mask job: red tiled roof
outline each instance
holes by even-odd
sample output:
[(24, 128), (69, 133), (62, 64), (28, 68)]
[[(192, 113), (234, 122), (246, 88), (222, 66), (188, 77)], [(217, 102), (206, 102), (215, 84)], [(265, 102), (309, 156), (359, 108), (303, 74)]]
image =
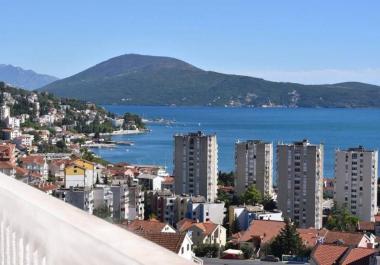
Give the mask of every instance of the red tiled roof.
[(239, 242), (247, 242), (251, 240), (253, 239), (251, 238), (257, 237), (261, 238), (262, 243), (268, 242), (278, 235), (281, 230), (285, 225), (286, 224), (282, 221), (259, 220), (253, 220), (247, 230), (242, 232), (237, 235), (236, 235)]
[(53, 190), (55, 190), (59, 187), (58, 186), (52, 183), (46, 182), (44, 182), (34, 186), (36, 188), (40, 190), (45, 192)]
[(338, 263), (340, 259), (344, 254), (348, 248), (344, 246), (330, 245), (318, 245), (313, 251), (311, 255), (312, 259), (314, 260), (316, 264), (321, 265), (333, 265), (338, 264)]
[[(362, 248), (353, 248), (355, 249), (351, 249), (348, 254), (344, 259), (344, 261), (340, 264), (343, 265), (348, 265), (353, 263), (354, 261), (355, 263), (356, 264), (368, 264), (368, 261), (363, 260), (364, 259), (368, 258), (368, 257), (373, 255), (376, 251), (374, 249)], [(361, 263), (360, 260), (361, 260), (363, 261)]]
[(380, 222), (380, 215), (375, 215), (375, 222)]
[(167, 224), (162, 222), (160, 222), (157, 220), (135, 220), (128, 224), (123, 224), (121, 225), (131, 231), (149, 233), (161, 233), (164, 228)]
[(167, 176), (165, 177), (164, 178), (162, 182), (162, 184), (168, 184), (166, 185), (174, 184), (175, 181), (173, 177)]
[(0, 169), (10, 169), (15, 168), (15, 165), (8, 161), (0, 161)]
[(193, 225), (194, 221), (190, 219), (185, 218), (185, 219), (180, 220), (182, 221), (177, 222), (177, 229), (179, 232), (183, 232), (186, 231)]
[(358, 246), (358, 245), (364, 236), (362, 233), (338, 232), (340, 231), (328, 231), (328, 232), (325, 237), (324, 243), (329, 244), (334, 244), (338, 242), (343, 245), (348, 246)]
[(328, 231), (327, 229), (320, 229), (320, 230), (312, 228), (306, 229), (304, 229), (298, 228), (297, 230), (304, 244), (308, 247), (313, 247), (317, 244), (317, 240), (322, 237), (325, 237)]
[(33, 156), (28, 156), (21, 158), (22, 163), (29, 164), (34, 163), (32, 164), (37, 164), (41, 165), (45, 163), (45, 157), (41, 155), (31, 155)]
[(148, 240), (157, 244), (177, 254), (179, 253), (181, 247), (184, 240), (186, 236), (186, 234), (174, 233), (138, 233), (136, 234), (140, 235)]
[(375, 229), (375, 222), (364, 221), (360, 221), (358, 224), (358, 230), (361, 231), (374, 231)]
[(15, 168), (16, 170), (16, 175), (22, 176), (26, 176), (28, 174), (28, 170), (25, 169), (21, 167), (17, 167)]

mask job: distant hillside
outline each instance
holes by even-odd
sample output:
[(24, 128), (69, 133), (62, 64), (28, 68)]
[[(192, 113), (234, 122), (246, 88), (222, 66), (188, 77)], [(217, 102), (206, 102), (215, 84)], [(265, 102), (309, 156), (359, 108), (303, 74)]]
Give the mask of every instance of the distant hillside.
[(127, 54), (107, 60), (73, 76), (54, 82), (40, 89), (51, 92), (60, 96), (69, 97), (105, 104), (134, 104), (157, 105), (199, 105), (222, 106), (226, 105), (233, 106), (277, 106), (300, 107), (380, 107), (380, 86), (353, 82), (325, 85), (305, 85), (293, 83), (273, 82), (246, 76), (232, 75), (202, 70), (182, 61), (172, 58), (131, 54)]
[(10, 65), (0, 64), (0, 81), (2, 81), (17, 87), (28, 89), (36, 89), (44, 86), (54, 81), (58, 80), (58, 78), (52, 76), (41, 74), (36, 73), (31, 70), (25, 70), (21, 68)]

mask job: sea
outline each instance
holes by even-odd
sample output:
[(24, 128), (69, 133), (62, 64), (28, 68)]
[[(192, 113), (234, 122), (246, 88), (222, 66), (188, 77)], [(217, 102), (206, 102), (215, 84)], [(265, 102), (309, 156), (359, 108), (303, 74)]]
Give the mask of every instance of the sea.
[(173, 135), (177, 133), (184, 133), (201, 131), (207, 134), (216, 134), (219, 148), (218, 153), (218, 168), (223, 171), (232, 171), (234, 167), (234, 143), (239, 140), (257, 139), (274, 142), (274, 155), (276, 144), (280, 142), (287, 143), (307, 139), (313, 143), (323, 143), (325, 151), (324, 172), (324, 177), (334, 177), (334, 154), (336, 149), (343, 149), (361, 145), (369, 149), (378, 149), (380, 145), (380, 109), (291, 108), (235, 108), (213, 107), (185, 107), (105, 105), (105, 109), (118, 114), (129, 112), (141, 115), (145, 119), (162, 121), (148, 124), (149, 133), (138, 135), (125, 135), (113, 136), (113, 140), (134, 142), (133, 146), (121, 145), (111, 149), (107, 148), (92, 150), (98, 155), (111, 162), (118, 162), (123, 161), (136, 164), (151, 164), (165, 166), (170, 174), (173, 168)]

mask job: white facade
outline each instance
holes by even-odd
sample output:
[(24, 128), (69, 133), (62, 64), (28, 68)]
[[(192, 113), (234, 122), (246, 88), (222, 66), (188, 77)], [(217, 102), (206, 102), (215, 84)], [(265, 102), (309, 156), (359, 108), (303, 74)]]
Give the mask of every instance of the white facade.
[(250, 141), (238, 142), (235, 145), (235, 191), (238, 195), (244, 193), (249, 186), (254, 185), (260, 192), (264, 196), (272, 196), (273, 162), (273, 143), (264, 142), (257, 140), (248, 140)]
[(174, 164), (175, 190), (177, 194), (182, 194), (184, 193), (196, 196), (201, 195), (205, 197), (207, 201), (214, 202), (217, 197), (218, 149), (216, 135), (205, 135), (200, 132), (195, 133), (190, 133), (186, 135), (174, 135), (174, 142), (175, 146), (174, 153)]
[(6, 105), (2, 105), (0, 109), (0, 118), (3, 122), (6, 118), (10, 117), (10, 110), (9, 106)]
[(335, 156), (335, 181), (336, 179), (334, 197), (335, 201), (341, 206), (347, 207), (350, 212), (355, 215), (361, 220), (366, 221), (374, 221), (374, 215), (376, 215), (378, 210), (377, 205), (377, 197), (378, 161), (378, 151), (367, 150), (362, 147), (352, 148), (346, 150), (337, 150)]

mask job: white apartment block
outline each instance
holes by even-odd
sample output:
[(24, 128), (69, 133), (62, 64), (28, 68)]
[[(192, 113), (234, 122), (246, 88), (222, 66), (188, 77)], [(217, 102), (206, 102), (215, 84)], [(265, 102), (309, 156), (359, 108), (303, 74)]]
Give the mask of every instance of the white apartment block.
[(378, 151), (364, 149), (362, 146), (355, 148), (350, 148), (346, 150), (336, 150), (335, 157), (335, 175), (336, 181), (335, 185), (334, 198), (338, 205), (346, 207), (353, 214), (364, 221), (373, 221), (378, 210), (377, 205), (377, 195), (378, 163)]
[(306, 228), (313, 227), (319, 230), (322, 226), (322, 212), (323, 190), (323, 166), (324, 148), (322, 144), (311, 144), (306, 140), (290, 144), (277, 144), (277, 155), (278, 193), (278, 205), (284, 216), (290, 218), (302, 228)]
[(217, 178), (218, 170), (217, 166), (218, 160), (218, 148), (216, 135), (205, 135), (201, 132), (191, 133), (185, 135), (175, 135), (174, 138), (175, 145), (174, 154), (174, 164), (175, 190), (177, 194), (182, 194), (184, 193), (196, 196), (201, 195), (205, 197), (208, 202), (214, 202), (217, 197)]
[(4, 105), (1, 106), (0, 111), (0, 118), (3, 122), (6, 118), (10, 117), (10, 107), (4, 104)]
[(249, 186), (254, 185), (260, 191), (262, 195), (270, 196), (272, 195), (273, 163), (273, 145), (274, 144), (257, 140), (250, 140), (242, 142), (237, 142), (235, 145), (235, 192), (242, 195)]

